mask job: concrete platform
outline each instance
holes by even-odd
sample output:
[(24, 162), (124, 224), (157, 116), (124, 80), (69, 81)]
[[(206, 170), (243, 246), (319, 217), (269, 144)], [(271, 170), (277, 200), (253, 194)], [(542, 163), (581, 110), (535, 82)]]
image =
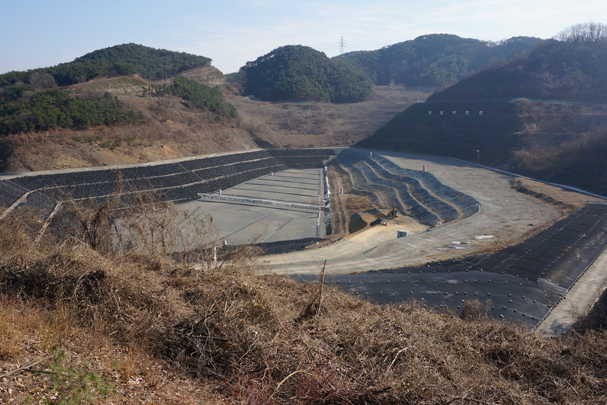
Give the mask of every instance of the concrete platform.
[[(194, 219), (208, 216), (212, 217), (217, 240), (227, 239), (229, 245), (238, 244), (272, 242), (317, 237), (318, 213), (308, 210), (233, 202), (196, 200), (177, 206), (191, 213)], [(222, 190), (222, 195), (278, 201), (282, 202), (317, 205), (323, 194), (322, 169), (306, 169), (300, 170), (290, 169), (257, 178), (240, 184), (227, 190)], [(321, 218), (320, 237), (325, 236), (324, 222)], [(183, 224), (185, 229), (188, 224)]]

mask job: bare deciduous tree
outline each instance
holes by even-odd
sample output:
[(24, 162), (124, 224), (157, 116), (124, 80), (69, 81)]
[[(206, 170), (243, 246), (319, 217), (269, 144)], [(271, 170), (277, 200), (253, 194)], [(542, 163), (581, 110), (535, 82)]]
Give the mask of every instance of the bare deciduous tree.
[(554, 37), (556, 39), (564, 42), (575, 43), (595, 43), (603, 40), (607, 40), (607, 25), (599, 23), (589, 22), (590, 23), (578, 24), (573, 26), (562, 31)]
[(52, 75), (48, 73), (34, 72), (36, 73), (31, 74), (29, 78), (29, 84), (33, 87), (34, 91), (38, 91), (43, 90), (49, 88), (58, 87)]

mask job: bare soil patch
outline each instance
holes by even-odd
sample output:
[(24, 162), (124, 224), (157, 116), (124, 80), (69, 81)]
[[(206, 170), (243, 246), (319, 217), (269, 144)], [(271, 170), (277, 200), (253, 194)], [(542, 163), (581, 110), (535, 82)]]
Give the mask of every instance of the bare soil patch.
[(582, 207), (590, 201), (602, 201), (599, 198), (572, 191), (555, 186), (525, 178), (517, 178), (512, 180), (512, 187), (522, 193), (530, 195), (542, 201), (552, 205), (559, 209), (565, 215), (566, 215)]

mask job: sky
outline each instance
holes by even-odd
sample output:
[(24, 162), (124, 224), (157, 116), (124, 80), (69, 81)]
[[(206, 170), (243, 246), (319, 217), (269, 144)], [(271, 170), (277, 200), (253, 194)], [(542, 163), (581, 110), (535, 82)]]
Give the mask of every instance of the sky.
[(603, 0), (452, 0), (416, 1), (304, 0), (252, 0), (248, 1), (166, 0), (107, 0), (101, 1), (79, 0), (0, 0), (0, 73), (51, 66), (70, 61), (95, 50), (125, 43), (131, 43), (206, 56), (213, 59), (213, 65), (225, 73), (235, 72), (247, 62), (285, 45), (305, 45), (326, 53), (329, 58), (340, 54), (340, 41), (343, 36), (345, 51), (372, 50), (427, 34), (444, 33), (483, 40), (496, 41), (516, 36), (552, 37), (564, 29), (576, 24), (588, 22), (607, 23), (607, 1)]

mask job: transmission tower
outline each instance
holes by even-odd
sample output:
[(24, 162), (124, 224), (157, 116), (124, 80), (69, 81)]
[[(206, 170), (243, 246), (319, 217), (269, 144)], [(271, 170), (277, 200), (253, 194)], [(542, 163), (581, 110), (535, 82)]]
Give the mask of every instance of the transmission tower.
[(343, 36), (342, 36), (339, 42), (340, 46), (340, 55), (343, 54), (344, 50), (345, 43), (344, 38)]

